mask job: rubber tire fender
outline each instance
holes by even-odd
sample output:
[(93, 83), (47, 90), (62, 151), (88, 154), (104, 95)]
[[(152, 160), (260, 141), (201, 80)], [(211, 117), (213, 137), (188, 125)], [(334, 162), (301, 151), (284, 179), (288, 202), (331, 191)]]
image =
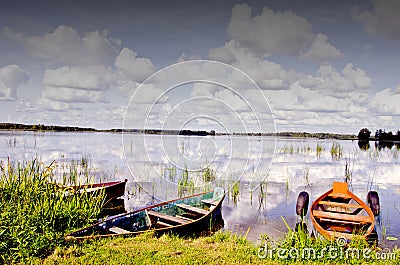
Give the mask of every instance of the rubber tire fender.
[(374, 215), (374, 216), (378, 216), (380, 213), (380, 205), (379, 196), (377, 192), (375, 191), (370, 191), (369, 193), (368, 191), (367, 200), (368, 204), (372, 211)]
[(301, 217), (303, 217), (307, 214), (309, 202), (309, 194), (305, 191), (303, 191), (299, 193), (296, 204), (296, 214)]

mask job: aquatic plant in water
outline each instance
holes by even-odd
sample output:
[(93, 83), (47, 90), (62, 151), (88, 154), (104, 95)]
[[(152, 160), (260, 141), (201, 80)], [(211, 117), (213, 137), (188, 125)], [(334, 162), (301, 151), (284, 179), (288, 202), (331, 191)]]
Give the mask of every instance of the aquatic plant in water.
[(318, 143), (317, 142), (316, 151), (316, 157), (319, 158), (320, 158), (322, 153), (324, 150), (322, 145)]
[(333, 160), (339, 160), (343, 155), (343, 148), (340, 144), (336, 143), (333, 143), (331, 149), (331, 156)]
[(211, 182), (215, 180), (216, 178), (216, 172), (210, 167), (208, 166), (202, 170), (202, 177), (203, 181), (207, 182)]
[(181, 197), (188, 191), (190, 195), (194, 193), (194, 188), (195, 190), (194, 183), (192, 180), (189, 180), (189, 171), (186, 166), (185, 167), (181, 172), (182, 175), (181, 176), (178, 182), (178, 196)]

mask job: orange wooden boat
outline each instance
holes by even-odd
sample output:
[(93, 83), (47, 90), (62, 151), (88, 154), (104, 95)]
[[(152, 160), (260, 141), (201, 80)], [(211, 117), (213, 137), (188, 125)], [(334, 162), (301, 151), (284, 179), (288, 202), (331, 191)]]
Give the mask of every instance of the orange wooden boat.
[(350, 240), (355, 235), (359, 235), (366, 238), (373, 232), (375, 223), (374, 218), (374, 214), (370, 207), (354, 194), (348, 190), (348, 183), (344, 182), (334, 182), (332, 189), (325, 193), (313, 202), (310, 208), (310, 213), (311, 219), (315, 228), (320, 234), (329, 239), (342, 237)]

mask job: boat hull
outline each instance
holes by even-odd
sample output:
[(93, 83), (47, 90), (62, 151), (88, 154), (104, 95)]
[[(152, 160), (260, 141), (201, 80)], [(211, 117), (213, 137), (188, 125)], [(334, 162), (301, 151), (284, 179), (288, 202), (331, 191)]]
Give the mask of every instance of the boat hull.
[(106, 202), (117, 198), (120, 197), (124, 196), (127, 179), (126, 179), (122, 181), (117, 181), (100, 183), (88, 184), (72, 186), (67, 187), (67, 189), (72, 189), (76, 192), (86, 192), (92, 194), (94, 194), (102, 190), (104, 190)]
[(375, 223), (374, 220), (374, 216), (370, 208), (364, 202), (351, 192), (348, 189), (348, 184), (344, 182), (333, 182), (333, 188), (322, 195), (314, 201), (310, 208), (310, 214), (312, 222), (315, 228), (320, 234), (329, 239), (336, 238), (344, 238), (350, 240), (356, 235), (366, 238), (373, 232)]
[(171, 232), (181, 234), (191, 234), (209, 230), (213, 228), (215, 224), (220, 224), (222, 220), (221, 209), (222, 202), (225, 196), (224, 192), (221, 188), (217, 197), (215, 192), (208, 192), (169, 201), (139, 209), (132, 212), (112, 217), (88, 227), (73, 232), (66, 235), (66, 239), (81, 239), (127, 235), (137, 235), (149, 231), (153, 231), (157, 234), (162, 234), (167, 232)]

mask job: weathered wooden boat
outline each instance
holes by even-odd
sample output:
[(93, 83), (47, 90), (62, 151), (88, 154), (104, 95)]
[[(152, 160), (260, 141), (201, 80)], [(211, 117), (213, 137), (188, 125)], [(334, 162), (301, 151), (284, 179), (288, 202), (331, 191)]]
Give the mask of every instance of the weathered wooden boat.
[(66, 240), (77, 239), (82, 239), (123, 235), (137, 235), (146, 231), (153, 230), (158, 234), (168, 232), (172, 232), (182, 234), (189, 234), (206, 230), (219, 218), (221, 218), (221, 208), (222, 202), (225, 196), (225, 191), (221, 188), (217, 188), (213, 191), (207, 192), (169, 201), (139, 209), (131, 212), (106, 219), (95, 224), (70, 233), (66, 235)]
[(125, 188), (127, 180), (126, 178), (125, 180), (121, 181), (104, 182), (100, 183), (87, 184), (77, 185), (73, 186), (61, 187), (67, 194), (72, 191), (75, 192), (80, 192), (78, 193), (86, 192), (92, 194), (105, 191), (104, 192), (106, 201), (109, 201), (119, 197), (123, 196), (125, 192)]
[[(379, 215), (379, 199), (376, 192), (371, 191), (368, 195), (368, 200), (369, 206), (351, 192), (349, 191), (347, 182), (333, 182), (333, 188), (322, 195), (313, 202), (310, 208), (310, 217), (315, 228), (320, 234), (329, 239), (341, 237), (350, 240), (356, 235), (362, 236), (366, 238), (374, 231), (375, 221), (374, 215)], [(309, 196), (302, 192), (299, 196), (296, 210), (298, 214), (303, 212), (304, 206), (301, 202), (307, 202)]]

